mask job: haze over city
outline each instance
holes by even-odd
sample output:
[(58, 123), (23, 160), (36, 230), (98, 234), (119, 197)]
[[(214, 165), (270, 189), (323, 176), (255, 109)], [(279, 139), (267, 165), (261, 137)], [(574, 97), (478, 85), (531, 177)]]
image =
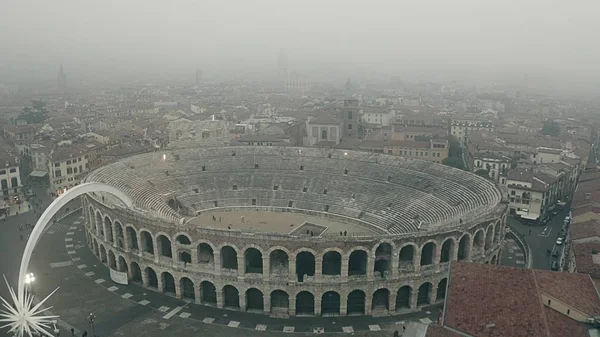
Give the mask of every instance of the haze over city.
[(189, 74), (198, 67), (215, 76), (249, 74), (266, 76), (275, 68), (278, 52), (284, 49), (294, 70), (322, 74), (337, 70), (341, 78), (350, 77), (360, 71), (413, 79), (476, 80), (480, 79), (519, 82), (527, 74), (531, 81), (548, 82), (565, 89), (597, 85), (600, 72), (597, 42), (600, 25), (590, 13), (600, 13), (600, 3), (586, 0), (573, 4), (538, 0), (522, 1), (333, 1), (169, 1), (143, 0), (90, 2), (70, 0), (48, 1), (7, 1), (0, 13), (0, 76), (20, 81), (53, 79), (59, 64), (64, 64), (72, 79), (92, 81), (96, 78), (119, 79), (160, 77), (174, 79), (191, 78)]

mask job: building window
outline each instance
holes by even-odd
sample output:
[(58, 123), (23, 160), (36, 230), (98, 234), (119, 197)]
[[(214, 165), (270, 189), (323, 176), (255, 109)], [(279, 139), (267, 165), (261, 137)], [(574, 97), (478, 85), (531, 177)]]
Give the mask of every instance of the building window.
[(548, 305), (551, 305), (551, 300), (549, 298), (548, 303)]
[(54, 167), (60, 167), (60, 163), (58, 162), (57, 161), (54, 165)]
[(9, 172), (11, 173), (15, 173), (16, 172), (16, 168), (10, 168)]
[(348, 111), (347, 116), (348, 114), (348, 119), (351, 120), (352, 120), (352, 111)]
[(393, 151), (391, 150), (393, 149), (389, 149), (388, 148), (387, 153), (391, 155)]
[(327, 130), (322, 130), (321, 133), (321, 138), (322, 140), (326, 140), (328, 139), (328, 135)]
[(67, 169), (67, 173), (68, 175), (73, 173), (73, 171), (71, 167), (68, 167)]
[(0, 175), (6, 175), (6, 170), (0, 170)]
[(66, 163), (66, 165), (71, 165), (71, 161), (69, 159)]
[(348, 130), (352, 130), (352, 124), (348, 124)]
[(61, 170), (55, 170), (54, 175), (54, 177), (61, 177)]

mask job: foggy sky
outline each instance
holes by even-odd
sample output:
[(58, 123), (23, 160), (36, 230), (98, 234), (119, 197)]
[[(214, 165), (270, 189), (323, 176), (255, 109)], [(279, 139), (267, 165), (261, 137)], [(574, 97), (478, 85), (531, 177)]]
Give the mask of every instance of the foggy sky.
[(591, 0), (565, 1), (541, 0), (360, 1), (316, 0), (289, 1), (283, 0), (103, 0), (3, 0), (0, 12), (0, 74), (17, 73), (40, 76), (55, 75), (61, 62), (69, 76), (114, 73), (130, 73), (152, 72), (192, 78), (196, 67), (206, 72), (255, 68), (276, 72), (278, 51), (286, 50), (290, 70), (324, 69), (331, 67), (349, 69), (361, 68), (402, 74), (463, 73), (471, 77), (481, 73), (548, 74), (573, 80), (595, 81), (600, 78), (599, 58), (600, 2)]

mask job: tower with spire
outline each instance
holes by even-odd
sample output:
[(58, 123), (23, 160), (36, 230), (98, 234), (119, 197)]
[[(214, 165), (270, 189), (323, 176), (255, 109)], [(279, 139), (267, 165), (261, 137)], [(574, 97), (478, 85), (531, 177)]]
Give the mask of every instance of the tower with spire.
[(61, 63), (60, 69), (58, 75), (58, 88), (61, 89), (65, 89), (67, 84), (66, 81), (67, 81), (66, 76), (63, 69), (63, 65)]

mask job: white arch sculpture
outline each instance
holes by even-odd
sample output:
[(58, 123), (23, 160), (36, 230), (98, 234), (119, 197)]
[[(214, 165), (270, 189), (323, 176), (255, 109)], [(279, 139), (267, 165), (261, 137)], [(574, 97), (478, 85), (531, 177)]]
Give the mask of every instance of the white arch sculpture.
[(2, 299), (5, 309), (1, 314), (0, 322), (9, 323), (5, 325), (11, 327), (10, 332), (14, 333), (18, 336), (25, 336), (26, 333), (30, 335), (34, 330), (47, 336), (53, 336), (45, 330), (49, 328), (50, 320), (58, 316), (41, 316), (40, 314), (47, 309), (40, 310), (41, 304), (47, 300), (54, 292), (49, 295), (37, 305), (33, 305), (33, 298), (25, 292), (25, 279), (32, 254), (35, 246), (53, 218), (61, 208), (74, 199), (84, 194), (94, 192), (105, 192), (113, 195), (122, 201), (129, 208), (133, 208), (133, 202), (131, 198), (117, 188), (102, 183), (94, 182), (90, 182), (81, 184), (68, 190), (52, 202), (39, 218), (34, 227), (27, 242), (22, 258), (18, 278), (18, 292), (15, 294), (13, 289), (9, 288), (15, 306), (9, 305), (6, 300)]

